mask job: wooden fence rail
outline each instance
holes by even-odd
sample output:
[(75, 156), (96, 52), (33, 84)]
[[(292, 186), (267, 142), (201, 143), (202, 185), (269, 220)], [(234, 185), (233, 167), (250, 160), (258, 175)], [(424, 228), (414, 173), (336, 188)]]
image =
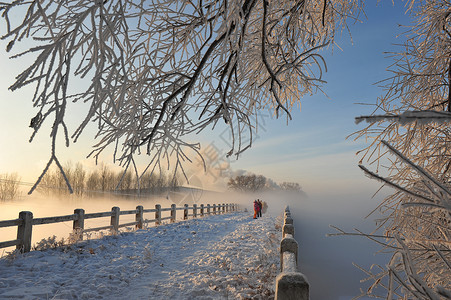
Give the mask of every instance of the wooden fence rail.
[[(29, 252), (31, 249), (31, 243), (32, 229), (34, 225), (50, 224), (62, 222), (73, 221), (73, 232), (75, 237), (79, 239), (83, 239), (83, 233), (104, 230), (110, 230), (113, 232), (118, 232), (119, 228), (133, 226), (137, 229), (143, 228), (144, 224), (153, 222), (158, 226), (165, 220), (176, 221), (176, 210), (183, 210), (183, 219), (186, 220), (190, 217), (197, 218), (199, 212), (201, 217), (206, 215), (215, 214), (219, 214), (233, 211), (237, 211), (237, 204), (222, 204), (205, 205), (201, 204), (198, 208), (197, 203), (190, 207), (187, 203), (182, 207), (177, 207), (173, 203), (170, 208), (161, 208), (161, 204), (156, 204), (154, 209), (144, 209), (143, 206), (137, 206), (135, 210), (121, 211), (119, 207), (113, 207), (111, 211), (86, 214), (84, 209), (75, 209), (73, 214), (69, 215), (40, 218), (33, 218), (32, 212), (26, 211), (20, 212), (18, 219), (0, 221), (0, 228), (7, 227), (17, 226), (17, 239), (13, 240), (0, 242), (0, 249), (7, 247), (14, 246), (22, 252)], [(111, 217), (110, 225), (100, 227), (84, 229), (84, 221), (87, 219), (101, 218), (102, 217)], [(135, 215), (135, 221), (121, 224), (119, 221), (121, 215)], [(154, 213), (154, 219), (145, 219), (143, 215), (147, 213)], [(162, 212), (170, 212), (170, 216), (166, 217), (162, 217)], [(188, 213), (191, 209), (191, 214)]]
[(276, 287), (275, 300), (309, 300), (309, 284), (305, 275), (299, 272), (297, 259), (298, 255), (298, 245), (294, 237), (294, 225), (288, 205), (285, 209), (283, 231), (282, 230), (283, 237), (280, 248), (281, 273), (276, 277)]

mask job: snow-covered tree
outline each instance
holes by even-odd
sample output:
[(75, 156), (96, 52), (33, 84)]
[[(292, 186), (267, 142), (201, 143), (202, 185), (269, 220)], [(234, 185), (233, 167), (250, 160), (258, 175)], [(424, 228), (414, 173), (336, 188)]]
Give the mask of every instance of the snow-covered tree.
[(78, 162), (75, 166), (75, 169), (73, 173), (73, 179), (71, 184), (72, 184), (73, 189), (76, 194), (81, 195), (84, 193), (85, 189), (86, 169), (85, 171), (82, 164)]
[(265, 189), (267, 178), (262, 175), (248, 174), (250, 175), (239, 175), (233, 178), (229, 178), (229, 180), (227, 184), (229, 189), (241, 192), (254, 192), (261, 191)]
[[(30, 124), (33, 129), (31, 141), (47, 121), (52, 125), (51, 139), (52, 147), (49, 161), (42, 174), (54, 163), (62, 170), (56, 150), (58, 132), (62, 132), (67, 146), (71, 138), (75, 143), (91, 120), (97, 122), (97, 139), (91, 155), (97, 158), (109, 146), (114, 148), (115, 160), (127, 169), (131, 167), (138, 176), (133, 155), (143, 153), (150, 156), (150, 165), (159, 164), (173, 156), (173, 168), (179, 171), (184, 161), (190, 160), (187, 148), (198, 153), (199, 145), (186, 140), (186, 135), (199, 132), (224, 121), (230, 128), (233, 146), (228, 153), (238, 155), (251, 146), (253, 130), (258, 126), (258, 118), (248, 118), (261, 109), (270, 109), (278, 116), (281, 112), (289, 119), (290, 111), (303, 95), (317, 92), (321, 87), (326, 66), (319, 50), (333, 44), (336, 33), (346, 29), (346, 20), (358, 18), (363, 3), (359, 0), (202, 0), (196, 1), (174, 0), (139, 1), (135, 0), (109, 1), (75, 0), (64, 1), (46, 0), (0, 2), (4, 31), (1, 38), (7, 42), (6, 51), (21, 50), (12, 56), (32, 55), (36, 60), (17, 76), (10, 89), (14, 91), (30, 84), (34, 84), (35, 92), (31, 100), (37, 111)], [(78, 128), (71, 133), (66, 124), (66, 116), (70, 110), (70, 102), (83, 102), (89, 107)], [(29, 44), (19, 45), (27, 39)]]
[[(397, 190), (387, 198), (378, 206), (385, 217), (378, 224), (386, 231), (380, 237), (388, 249), (392, 249), (394, 255), (386, 268), (382, 267), (377, 271), (367, 271), (370, 279), (374, 280), (373, 286), (363, 293), (390, 299), (451, 299), (451, 194), (450, 189), (451, 169), (451, 146), (450, 142), (451, 98), (451, 3), (443, 0), (431, 0), (415, 1), (411, 0), (408, 7), (413, 18), (412, 25), (405, 34), (406, 41), (399, 52), (391, 54), (395, 60), (389, 69), (393, 76), (382, 82), (386, 92), (378, 101), (372, 116), (360, 117), (357, 121), (366, 120), (371, 123), (355, 135), (359, 138), (364, 136), (370, 139), (371, 143), (363, 152), (362, 158), (375, 165), (376, 173), (361, 166), (366, 174)], [(376, 236), (368, 236), (374, 240)]]
[(283, 182), (279, 185), (281, 189), (288, 191), (296, 192), (301, 193), (302, 191), (302, 189), (299, 183), (293, 182)]
[(15, 198), (20, 196), (19, 184), (21, 179), (17, 173), (3, 173), (5, 174), (0, 174), (0, 201), (11, 200), (15, 199)]

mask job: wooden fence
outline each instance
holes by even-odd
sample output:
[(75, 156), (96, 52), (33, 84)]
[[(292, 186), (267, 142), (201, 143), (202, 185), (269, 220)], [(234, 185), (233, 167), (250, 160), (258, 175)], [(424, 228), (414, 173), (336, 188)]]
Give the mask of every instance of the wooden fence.
[(298, 265), (297, 261), (298, 253), (298, 245), (294, 237), (294, 229), (293, 220), (288, 206), (287, 206), (284, 214), (283, 237), (280, 248), (281, 273), (276, 277), (276, 287), (275, 300), (309, 300), (309, 284), (306, 277), (298, 271)]
[[(0, 249), (3, 248), (14, 246), (22, 252), (29, 252), (31, 249), (31, 243), (32, 229), (34, 225), (50, 224), (62, 222), (73, 221), (73, 231), (78, 239), (83, 239), (83, 233), (104, 230), (110, 230), (113, 232), (118, 232), (119, 228), (131, 226), (135, 226), (135, 229), (142, 229), (144, 224), (155, 222), (155, 225), (160, 225), (163, 220), (170, 220), (170, 222), (176, 222), (176, 210), (183, 210), (183, 217), (184, 221), (190, 217), (196, 218), (200, 216), (225, 213), (238, 210), (236, 204), (211, 204), (197, 206), (197, 203), (190, 207), (186, 204), (182, 207), (177, 207), (173, 203), (170, 208), (161, 208), (161, 204), (156, 204), (154, 209), (144, 209), (143, 206), (137, 206), (135, 210), (121, 211), (119, 207), (113, 207), (111, 211), (85, 214), (84, 209), (75, 209), (73, 214), (61, 216), (38, 218), (33, 218), (32, 212), (26, 211), (20, 211), (18, 219), (10, 220), (0, 221), (0, 228), (7, 227), (17, 226), (17, 239), (13, 240), (0, 242)], [(111, 217), (110, 225), (100, 227), (84, 229), (84, 221), (87, 219), (100, 218), (102, 217)], [(120, 224), (119, 220), (121, 215), (135, 215), (135, 221), (127, 223)], [(154, 213), (155, 218), (150, 220), (144, 218), (145, 213)], [(171, 216), (166, 217), (162, 217), (162, 212), (169, 211)], [(188, 214), (190, 209), (193, 214)]]

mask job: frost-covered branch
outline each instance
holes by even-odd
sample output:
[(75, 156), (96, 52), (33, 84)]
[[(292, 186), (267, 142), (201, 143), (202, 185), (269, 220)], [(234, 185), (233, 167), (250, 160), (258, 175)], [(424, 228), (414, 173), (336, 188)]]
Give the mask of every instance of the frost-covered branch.
[[(451, 293), (451, 245), (449, 241), (451, 237), (451, 195), (447, 186), (422, 168), (414, 163), (386, 142), (382, 142), (404, 164), (405, 164), (417, 174), (417, 178), (411, 177), (409, 186), (401, 186), (395, 182), (393, 178), (386, 178), (370, 171), (364, 167), (360, 166), (366, 175), (398, 190), (403, 196), (399, 208), (393, 209), (391, 222), (385, 231), (385, 235), (380, 236), (364, 234), (358, 230), (358, 234), (381, 244), (388, 249), (396, 249), (387, 270), (382, 277), (378, 277), (370, 292), (362, 295), (373, 294), (378, 287), (387, 291), (387, 300), (391, 298), (397, 290), (401, 289), (403, 294), (412, 296), (416, 299), (442, 299)], [(383, 277), (387, 277), (388, 284), (379, 284)], [(351, 235), (339, 229), (340, 235)], [(380, 243), (379, 238), (385, 238), (385, 242)], [(373, 273), (369, 273), (372, 279), (376, 278)]]
[[(361, 156), (361, 165), (365, 159), (369, 165), (375, 164), (374, 172), (364, 168), (365, 173), (372, 178), (383, 182), (385, 186), (392, 186), (396, 190), (377, 206), (384, 218), (378, 220), (379, 229), (384, 229), (384, 235), (392, 237), (388, 243), (395, 248), (389, 267), (380, 272), (368, 271), (369, 280), (375, 280), (370, 290), (361, 293), (388, 299), (449, 299), (451, 288), (451, 270), (449, 266), (451, 258), (449, 241), (451, 237), (451, 201), (450, 197), (451, 167), (450, 95), (451, 31), (450, 15), (451, 5), (450, 1), (436, 0), (415, 1), (410, 0), (407, 7), (413, 22), (403, 34), (405, 43), (389, 54), (394, 60), (388, 69), (392, 76), (379, 82), (385, 93), (374, 104), (375, 109), (370, 115), (356, 118), (356, 122), (367, 121), (368, 125), (351, 136), (357, 138), (364, 138), (370, 141), (367, 147), (358, 152)], [(379, 171), (383, 171), (383, 177)]]
[(187, 160), (189, 148), (199, 154), (199, 144), (186, 141), (188, 135), (199, 132), (223, 122), (230, 128), (232, 146), (228, 154), (238, 155), (250, 147), (257, 122), (251, 116), (264, 109), (276, 114), (282, 111), (289, 117), (292, 109), (304, 95), (321, 91), (326, 65), (318, 50), (333, 44), (335, 34), (345, 28), (347, 18), (357, 19), (363, 3), (357, 0), (289, 0), (279, 1), (257, 0), (215, 0), (203, 1), (161, 0), (145, 1), (127, 0), (99, 1), (77, 0), (64, 1), (46, 0), (1, 2), (0, 6), (4, 27), (1, 37), (7, 44), (7, 51), (18, 49), (25, 45), (26, 50), (13, 54), (14, 59), (28, 54), (35, 58), (34, 62), (17, 76), (10, 89), (16, 90), (31, 84), (36, 89), (32, 101), (38, 112), (29, 125), (34, 129), (31, 141), (46, 122), (53, 122), (52, 137), (57, 135), (58, 128), (63, 128), (67, 145), (70, 141), (64, 115), (71, 110), (72, 102), (82, 102), (89, 106), (79, 125), (69, 136), (76, 142), (91, 120), (97, 123), (96, 141), (91, 155), (97, 159), (109, 146), (114, 149), (115, 159), (121, 166), (129, 166), (134, 156), (142, 152), (150, 156), (156, 165), (168, 160), (178, 168)]
[(396, 115), (381, 115), (361, 116), (355, 118), (355, 123), (358, 124), (365, 120), (368, 123), (373, 123), (386, 121), (390, 121), (395, 122), (401, 125), (405, 125), (411, 123), (418, 123), (422, 124), (435, 123), (440, 123), (451, 122), (451, 113), (449, 112), (428, 110), (421, 111), (406, 111), (400, 114)]

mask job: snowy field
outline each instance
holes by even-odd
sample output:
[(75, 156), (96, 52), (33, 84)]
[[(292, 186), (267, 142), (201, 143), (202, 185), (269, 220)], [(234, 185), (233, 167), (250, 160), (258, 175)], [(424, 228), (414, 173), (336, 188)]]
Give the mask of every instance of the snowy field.
[(182, 299), (273, 299), (275, 277), (279, 271), (279, 256), (278, 249), (281, 238), (280, 226), (283, 219), (267, 215), (255, 221), (249, 213), (238, 212), (230, 214), (212, 216), (159, 226), (133, 232), (122, 233), (115, 236), (106, 236), (101, 239), (85, 241), (70, 246), (42, 251), (33, 251), (29, 253), (0, 259), (0, 299)]

